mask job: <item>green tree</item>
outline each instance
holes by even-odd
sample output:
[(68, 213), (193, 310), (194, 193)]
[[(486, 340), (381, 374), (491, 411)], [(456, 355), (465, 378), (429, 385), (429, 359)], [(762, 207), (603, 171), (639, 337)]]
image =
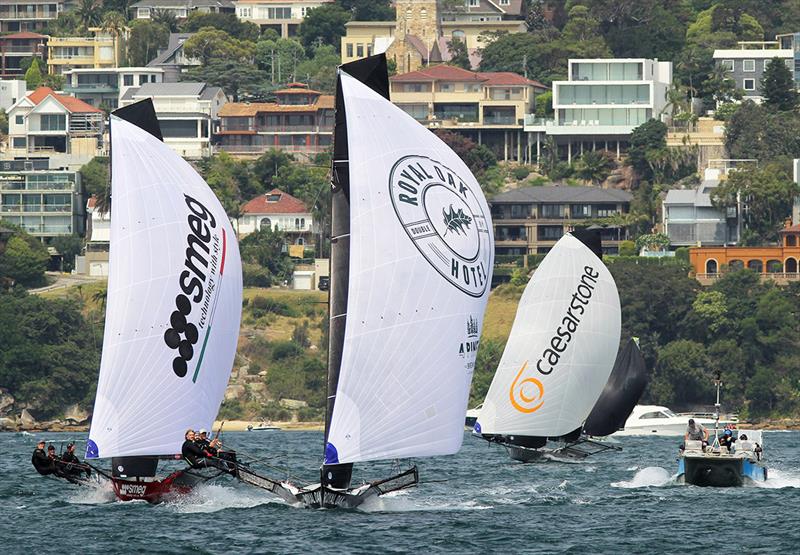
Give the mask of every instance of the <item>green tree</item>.
[(259, 68), (269, 75), (271, 83), (284, 83), (290, 80), (297, 80), (297, 66), (307, 59), (304, 47), (300, 42), (294, 39), (279, 38), (275, 40), (259, 40), (255, 47), (255, 60)]
[(751, 101), (744, 101), (726, 124), (725, 141), (729, 156), (740, 159), (756, 159), (762, 164), (786, 158), (800, 158), (800, 112), (776, 112), (755, 104)]
[(471, 64), (469, 58), (469, 53), (465, 42), (457, 38), (452, 38), (448, 45), (448, 50), (451, 57), (449, 64), (468, 70), (471, 70)]
[(582, 5), (577, 5), (569, 9), (568, 20), (563, 30), (563, 35), (562, 39), (567, 49), (571, 50), (571, 55), (581, 58), (602, 58), (611, 57), (611, 53), (599, 29), (599, 21), (593, 17), (588, 8)]
[(81, 179), (85, 192), (90, 196), (100, 196), (106, 193), (108, 187), (109, 169), (109, 161), (108, 157), (95, 157), (80, 168)]
[(69, 273), (74, 267), (75, 256), (79, 255), (82, 251), (84, 243), (82, 238), (74, 235), (68, 236), (60, 236), (53, 239), (51, 246), (62, 255), (62, 270)]
[[(258, 190), (256, 194), (262, 193), (270, 190), (274, 187), (273, 183), (281, 168), (288, 166), (295, 161), (294, 157), (290, 154), (278, 149), (270, 149), (256, 159), (253, 165), (252, 169), (255, 181), (259, 184)], [(246, 196), (243, 200), (249, 200)]]
[(170, 33), (174, 33), (178, 32), (178, 21), (173, 11), (165, 9), (157, 8), (151, 12), (150, 20), (151, 22), (165, 27)]
[(558, 32), (554, 29), (548, 32), (530, 33), (509, 33), (484, 37), (486, 46), (481, 50), (481, 57), (480, 71), (511, 71), (538, 80), (545, 84), (549, 84), (555, 79), (565, 78), (567, 74), (567, 59), (572, 53), (559, 38)]
[(619, 256), (638, 256), (638, 252), (634, 242), (629, 240), (620, 242), (619, 248)]
[(783, 226), (783, 222), (791, 215), (793, 200), (800, 192), (800, 185), (794, 182), (787, 168), (782, 163), (774, 162), (763, 166), (732, 172), (722, 184), (712, 192), (712, 202), (719, 207), (737, 206), (739, 199), (747, 206), (743, 216), (744, 223), (747, 229), (754, 233), (753, 239), (759, 243), (777, 240), (777, 233)]
[(438, 129), (433, 132), (454, 151), (464, 162), (473, 174), (480, 179), (484, 172), (497, 164), (496, 156), (484, 145), (478, 145), (470, 139), (456, 132), (441, 130)]
[(297, 32), (303, 44), (310, 53), (314, 47), (325, 44), (338, 46), (341, 38), (345, 33), (345, 23), (350, 20), (351, 14), (336, 3), (328, 3), (308, 11)]
[(652, 180), (653, 176), (653, 169), (650, 161), (654, 152), (662, 149), (666, 149), (666, 142), (667, 128), (665, 124), (653, 118), (637, 127), (632, 131), (630, 142), (630, 148), (628, 154), (628, 164), (634, 168), (642, 179)]
[(614, 155), (607, 151), (587, 151), (575, 161), (575, 175), (580, 178), (590, 182), (595, 185), (602, 183), (616, 166), (616, 161)]
[(709, 361), (704, 345), (694, 341), (681, 339), (669, 343), (658, 350), (658, 361), (656, 365), (650, 389), (653, 398), (656, 403), (674, 406), (678, 405), (689, 406), (701, 403), (706, 404), (713, 394), (712, 377), (708, 371)]
[(85, 28), (101, 26), (103, 12), (101, 3), (97, 0), (79, 0), (77, 7), (75, 9), (75, 13), (80, 24)]
[(225, 31), (210, 26), (201, 28), (184, 42), (184, 51), (187, 57), (198, 59), (203, 65), (207, 65), (213, 60), (221, 60), (237, 62), (246, 62), (252, 60), (255, 52), (255, 44), (246, 40), (240, 40), (233, 37)]
[(391, 5), (389, 0), (339, 0), (339, 5), (345, 10), (352, 14), (352, 19), (356, 21), (393, 21), (395, 18), (395, 10)]
[(285, 250), (287, 239), (283, 233), (265, 227), (244, 237), (240, 242), (240, 249), (243, 262), (251, 264), (257, 264), (269, 270), (270, 274), (282, 280), (291, 279), (293, 265)]
[(4, 109), (0, 109), (0, 136), (4, 137), (8, 135), (9, 129), (9, 123), (7, 114)]
[(775, 57), (766, 66), (761, 82), (761, 89), (764, 100), (764, 105), (769, 108), (779, 111), (793, 111), (797, 109), (798, 105), (798, 94), (795, 87), (794, 79), (791, 72), (782, 59)]
[(331, 94), (334, 92), (336, 79), (336, 68), (340, 62), (340, 54), (332, 45), (323, 45), (314, 49), (314, 53), (313, 57), (302, 62), (298, 65), (296, 70), (298, 79), (306, 81), (309, 86), (317, 90)]
[(0, 254), (0, 276), (8, 277), (21, 284), (27, 286), (40, 285), (44, 279), (44, 273), (50, 258), (48, 251), (39, 241), (26, 233), (18, 232), (9, 239), (2, 254)]
[(474, 406), (483, 402), (490, 386), (504, 349), (504, 342), (503, 342), (482, 337), (477, 354), (471, 387), (470, 398), (470, 406)]
[(142, 67), (155, 58), (159, 50), (167, 46), (169, 39), (169, 29), (162, 24), (144, 20), (137, 20), (132, 23), (128, 44), (128, 55), (129, 63), (135, 67)]
[(255, 42), (258, 38), (260, 33), (259, 27), (252, 22), (242, 21), (237, 18), (236, 14), (230, 13), (208, 13), (193, 11), (189, 16), (180, 26), (182, 32), (193, 33), (197, 32), (207, 27), (215, 28), (224, 32), (238, 40)]
[(40, 68), (38, 58), (33, 58), (30, 66), (25, 73), (26, 88), (29, 90), (33, 90), (37, 88), (41, 85), (42, 81), (42, 76)]

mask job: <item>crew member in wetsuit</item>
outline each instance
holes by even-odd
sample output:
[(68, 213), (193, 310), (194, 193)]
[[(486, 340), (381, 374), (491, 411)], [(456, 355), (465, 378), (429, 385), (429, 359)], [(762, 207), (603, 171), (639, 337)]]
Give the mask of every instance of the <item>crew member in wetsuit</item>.
[(203, 450), (215, 456), (217, 455), (216, 440), (209, 441), (207, 437), (207, 432), (205, 429), (201, 429), (195, 439), (195, 444)]
[(54, 461), (50, 459), (45, 451), (45, 441), (42, 440), (37, 443), (37, 446), (32, 455), (31, 461), (37, 472), (42, 475), (49, 475), (56, 472)]
[(60, 465), (61, 469), (64, 473), (76, 476), (80, 476), (85, 472), (88, 478), (91, 474), (89, 467), (81, 463), (81, 462), (75, 454), (75, 447), (73, 443), (69, 443), (66, 447), (66, 452), (61, 457), (62, 466)]
[(194, 468), (213, 467), (234, 474), (236, 470), (225, 462), (219, 459), (207, 450), (200, 447), (196, 441), (194, 430), (189, 429), (185, 435), (185, 440), (182, 446), (182, 457)]

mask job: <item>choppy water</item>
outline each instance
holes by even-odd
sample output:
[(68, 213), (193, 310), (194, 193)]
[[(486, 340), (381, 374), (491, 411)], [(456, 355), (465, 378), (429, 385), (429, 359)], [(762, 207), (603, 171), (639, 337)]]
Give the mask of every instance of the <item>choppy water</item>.
[[(508, 459), (502, 449), (468, 437), (459, 455), (418, 461), (422, 484), (416, 489), (391, 495), (356, 511), (310, 510), (287, 506), (266, 493), (227, 481), (205, 487), (180, 500), (152, 507), (143, 502), (124, 503), (115, 501), (110, 491), (89, 490), (37, 475), (28, 462), (37, 437), (59, 442), (71, 439), (67, 434), (0, 435), (0, 534), (5, 552), (118, 553), (142, 552), (157, 553), (410, 553), (683, 553), (688, 552), (797, 553), (800, 539), (800, 432), (774, 432), (764, 434), (771, 478), (762, 486), (719, 490), (674, 484), (676, 438), (618, 438), (623, 452), (605, 453), (581, 463), (519, 464)], [(225, 433), (225, 444), (257, 457), (270, 457), (269, 464), (296, 469), (300, 476), (312, 480), (319, 462), (321, 434), (308, 432)], [(365, 466), (362, 478), (388, 477), (388, 465)], [(273, 477), (286, 477), (280, 471), (272, 470)]]

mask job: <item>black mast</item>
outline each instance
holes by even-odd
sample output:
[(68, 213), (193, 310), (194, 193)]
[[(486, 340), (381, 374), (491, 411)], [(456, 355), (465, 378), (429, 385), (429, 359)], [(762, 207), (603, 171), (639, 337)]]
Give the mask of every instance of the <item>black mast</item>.
[[(326, 464), (321, 467), (321, 485), (344, 489), (349, 488), (352, 474), (353, 463), (338, 464), (334, 448), (328, 446), (328, 438), (340, 371), (345, 331), (349, 278), (350, 246), (350, 190), (349, 157), (345, 107), (340, 80), (337, 76), (335, 100), (335, 124), (333, 136), (330, 268), (329, 303), (329, 337), (327, 395), (324, 439)], [(340, 70), (362, 82), (389, 100), (389, 82), (385, 56), (381, 54), (362, 59), (340, 66)]]

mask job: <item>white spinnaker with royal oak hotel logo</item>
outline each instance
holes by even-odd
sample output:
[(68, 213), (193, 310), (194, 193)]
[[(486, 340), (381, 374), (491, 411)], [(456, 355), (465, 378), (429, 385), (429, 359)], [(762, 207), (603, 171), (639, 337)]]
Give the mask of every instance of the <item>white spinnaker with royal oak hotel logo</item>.
[(340, 370), (326, 448), (325, 464), (348, 463), (371, 460), (451, 454), (460, 448), (463, 438), (463, 422), (490, 283), (493, 260), (493, 239), (489, 209), (478, 183), (463, 162), (446, 144), (392, 103), (344, 72), (339, 72), (346, 110), (350, 181), (350, 246), (347, 319)]
[(563, 436), (581, 427), (600, 395), (611, 373), (619, 345), (621, 329), (620, 301), (613, 277), (600, 259), (580, 240), (568, 233), (560, 239), (535, 271), (521, 298), (509, 338), (477, 421), (474, 431), (486, 435), (509, 435), (547, 437)]
[(112, 193), (110, 258), (104, 341), (96, 399), (87, 449), (87, 458), (179, 454), (186, 428), (210, 427), (218, 411), (229, 378), (238, 339), (242, 301), (241, 262), (236, 238), (228, 217), (211, 189), (189, 164), (158, 139), (133, 124), (112, 115)]

